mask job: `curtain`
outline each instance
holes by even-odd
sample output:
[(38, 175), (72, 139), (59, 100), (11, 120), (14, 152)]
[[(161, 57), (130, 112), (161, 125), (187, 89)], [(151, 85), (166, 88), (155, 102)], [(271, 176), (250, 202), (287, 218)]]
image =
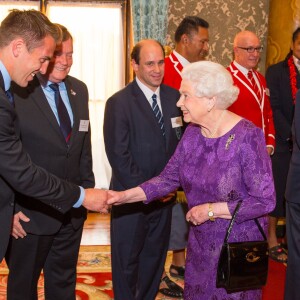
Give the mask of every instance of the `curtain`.
[(47, 6), (46, 13), (49, 18), (52, 22), (59, 23), (67, 27), (74, 39), (74, 44), (73, 65), (71, 69), (70, 74), (86, 83), (88, 87), (90, 100), (89, 104), (90, 112), (90, 120), (92, 136), (93, 169), (95, 174), (96, 182), (96, 187), (104, 188), (108, 188), (111, 175), (111, 169), (105, 153), (103, 137), (103, 120), (105, 101), (114, 93), (124, 86), (124, 55), (123, 32), (121, 4), (110, 4), (58, 2), (49, 2)]
[(143, 39), (151, 38), (158, 40), (163, 46), (166, 42), (167, 25), (168, 19), (167, 20), (168, 12), (169, 0), (132, 0), (132, 16), (133, 20), (134, 40), (135, 43)]
[(39, 2), (27, 1), (0, 1), (0, 21), (2, 21), (8, 14), (10, 9), (21, 9), (19, 10), (27, 9), (25, 10), (32, 9), (39, 10)]

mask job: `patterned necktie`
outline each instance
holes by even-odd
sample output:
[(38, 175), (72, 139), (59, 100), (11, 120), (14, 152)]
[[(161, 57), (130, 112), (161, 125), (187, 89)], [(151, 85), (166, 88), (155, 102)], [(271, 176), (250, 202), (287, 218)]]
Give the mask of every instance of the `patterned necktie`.
[(55, 97), (55, 101), (57, 109), (60, 125), (61, 130), (65, 138), (67, 145), (69, 142), (72, 130), (70, 117), (69, 116), (68, 112), (59, 92), (59, 87), (57, 83), (53, 83), (48, 86), (54, 91)]
[(250, 70), (248, 72), (248, 77), (252, 85), (253, 90), (257, 96), (260, 101), (261, 99), (261, 93), (259, 88), (254, 77), (253, 72), (254, 71)]
[(11, 91), (10, 90), (9, 88), (6, 92), (5, 90), (5, 93), (9, 100), (12, 105), (14, 106), (14, 97)]
[(153, 94), (152, 99), (153, 100), (152, 105), (152, 109), (157, 119), (161, 130), (162, 130), (163, 136), (165, 136), (165, 132), (164, 121), (163, 117), (158, 105), (157, 100), (157, 95), (155, 94)]

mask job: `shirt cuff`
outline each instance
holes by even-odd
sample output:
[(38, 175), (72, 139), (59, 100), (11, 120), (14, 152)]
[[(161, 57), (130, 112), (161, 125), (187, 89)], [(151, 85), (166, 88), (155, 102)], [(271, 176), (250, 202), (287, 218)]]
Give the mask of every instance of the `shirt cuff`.
[(85, 197), (85, 190), (80, 186), (79, 185), (80, 191), (80, 195), (79, 199), (73, 206), (73, 208), (77, 208), (81, 206)]
[(274, 154), (274, 150), (275, 150), (273, 145), (267, 145), (267, 148), (272, 148), (272, 151), (270, 155), (273, 155)]

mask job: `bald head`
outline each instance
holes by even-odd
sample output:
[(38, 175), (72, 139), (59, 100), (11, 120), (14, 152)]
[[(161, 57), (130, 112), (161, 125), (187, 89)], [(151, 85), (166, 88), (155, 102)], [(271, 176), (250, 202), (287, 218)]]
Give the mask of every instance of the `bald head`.
[(235, 61), (240, 65), (249, 70), (250, 70), (256, 67), (260, 59), (260, 53), (262, 49), (259, 39), (256, 34), (250, 31), (241, 31), (235, 36), (234, 41), (234, 51)]
[(155, 47), (159, 46), (161, 49), (164, 57), (164, 49), (162, 45), (156, 40), (150, 39), (144, 39), (146, 40), (142, 40), (137, 43), (132, 50), (131, 55), (131, 59), (135, 61), (138, 65), (139, 63), (140, 57), (140, 53), (142, 48), (145, 47), (149, 48), (150, 47)]
[(233, 46), (236, 47), (237, 47), (241, 44), (245, 44), (249, 41), (256, 41), (256, 43), (259, 43), (259, 39), (256, 34), (250, 31), (242, 31), (235, 35)]
[(154, 92), (155, 92), (160, 85), (162, 81), (164, 74), (164, 50), (161, 44), (154, 40), (143, 40), (134, 46), (131, 54), (132, 62), (132, 66), (137, 78), (145, 85)]

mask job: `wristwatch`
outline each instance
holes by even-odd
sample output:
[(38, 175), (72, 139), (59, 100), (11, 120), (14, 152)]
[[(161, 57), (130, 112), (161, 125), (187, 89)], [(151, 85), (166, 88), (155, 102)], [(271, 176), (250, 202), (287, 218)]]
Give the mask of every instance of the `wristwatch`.
[(215, 221), (213, 209), (212, 211), (212, 204), (210, 203), (208, 203), (208, 216), (210, 221)]

